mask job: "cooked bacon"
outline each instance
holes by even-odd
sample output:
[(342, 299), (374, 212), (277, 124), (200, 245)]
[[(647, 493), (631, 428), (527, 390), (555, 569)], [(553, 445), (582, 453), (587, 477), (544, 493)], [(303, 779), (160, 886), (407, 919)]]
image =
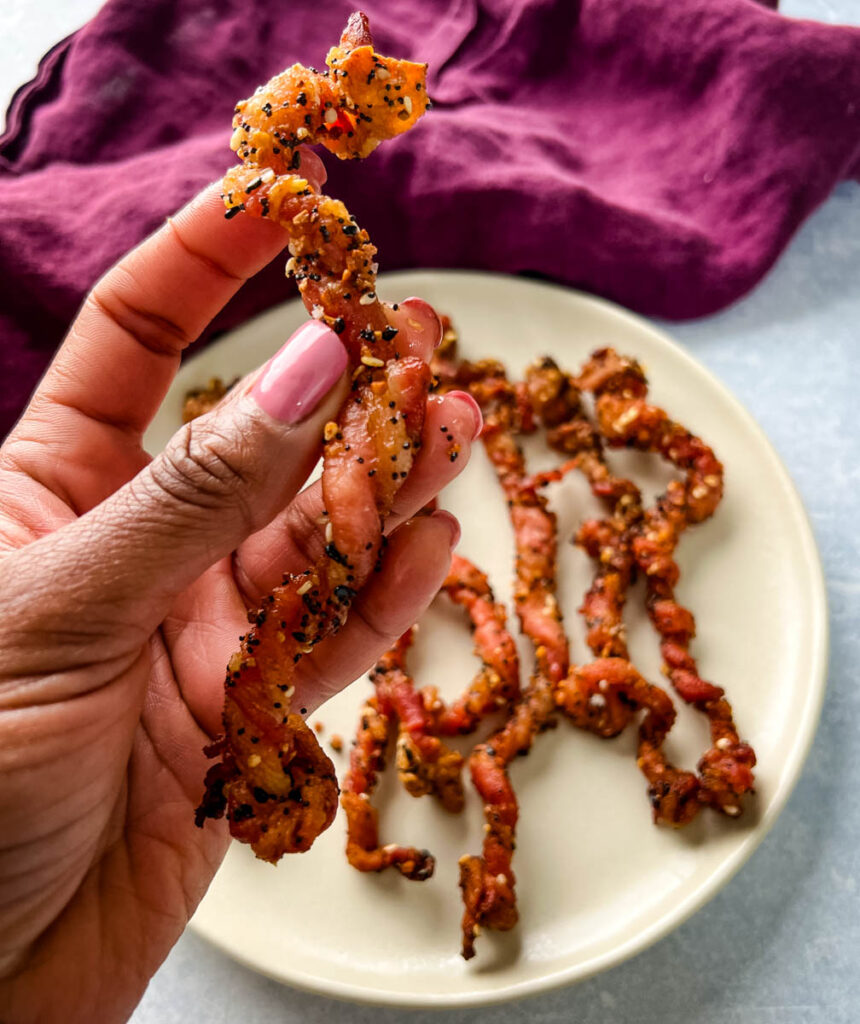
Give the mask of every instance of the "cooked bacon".
[(696, 814), (698, 783), (694, 775), (671, 766), (661, 748), (676, 716), (670, 697), (660, 688), (645, 681), (630, 663), (622, 614), (635, 567), (631, 549), (632, 533), (642, 517), (641, 495), (632, 481), (612, 475), (605, 460), (601, 439), (585, 413), (577, 384), (548, 357), (528, 368), (526, 379), (529, 398), (537, 420), (545, 427), (549, 445), (571, 458), (560, 470), (542, 475), (541, 482), (549, 481), (576, 467), (588, 478), (593, 493), (610, 505), (609, 517), (584, 521), (575, 540), (597, 563), (597, 571), (580, 610), (587, 625), (587, 643), (597, 660), (584, 667), (576, 667), (556, 686), (556, 701), (575, 724), (607, 739), (620, 733), (638, 710), (646, 712), (640, 725), (637, 763), (647, 778), (655, 820), (677, 826), (685, 824)]
[(464, 906), (462, 922), (462, 955), (466, 960), (475, 956), (475, 940), (483, 927), (509, 931), (518, 922), (514, 874), (512, 866), (518, 811), (516, 796), (507, 771), (513, 758), (527, 754), (537, 734), (553, 724), (555, 704), (552, 687), (569, 671), (569, 653), (560, 610), (555, 595), (556, 553), (556, 520), (536, 485), (526, 478), (524, 458), (513, 434), (531, 427), (529, 408), (522, 391), (509, 383), (503, 366), (495, 361), (456, 362), (456, 334), (449, 323), (432, 367), (441, 387), (467, 387), (481, 407), (484, 420), (482, 441), (507, 499), (516, 545), (515, 607), (521, 627), (535, 646), (535, 670), (505, 725), (487, 741), (476, 746), (469, 759), (471, 779), (484, 803), (485, 833), (481, 856), (467, 855), (460, 859), (460, 884)]
[(580, 609), (587, 626), (587, 643), (596, 657), (628, 657), (623, 611), (635, 564), (630, 545), (632, 528), (641, 520), (642, 507), (640, 490), (629, 480), (612, 474), (606, 462), (601, 439), (584, 410), (579, 390), (571, 376), (562, 371), (548, 356), (528, 368), (526, 375), (527, 394), (535, 417), (544, 427), (548, 445), (569, 458), (559, 469), (536, 476), (533, 481), (539, 485), (559, 479), (572, 469), (579, 469), (588, 479), (593, 494), (610, 506), (608, 518), (586, 520), (579, 528), (575, 541), (597, 564), (597, 571)]
[[(704, 802), (732, 814), (740, 813), (736, 801), (751, 785), (752, 750), (738, 741), (729, 706), (719, 689), (687, 678), (672, 679), (680, 693), (710, 715), (714, 744), (699, 763), (700, 776), (671, 765), (662, 748), (677, 714), (666, 691), (644, 679), (630, 663), (622, 616), (629, 587), (637, 568), (647, 573), (650, 615), (660, 634), (667, 666), (686, 668), (699, 679), (687, 647), (695, 629), (691, 614), (673, 600), (678, 568), (671, 557), (684, 526), (710, 516), (721, 495), (722, 468), (709, 448), (644, 400), (648, 387), (640, 367), (608, 350), (596, 353), (578, 380), (563, 372), (548, 358), (531, 367), (523, 384), (511, 384), (497, 361), (458, 362), (455, 329), (445, 320), (443, 341), (432, 362), (439, 388), (466, 387), (479, 402), (484, 416), (483, 442), (507, 500), (517, 543), (515, 605), (522, 629), (535, 645), (535, 674), (501, 730), (473, 750), (469, 763), (473, 783), (484, 801), (485, 837), (481, 855), (461, 857), (463, 957), (472, 958), (480, 928), (511, 929), (518, 920), (512, 862), (519, 809), (507, 768), (515, 756), (527, 753), (537, 733), (553, 724), (556, 705), (578, 726), (605, 738), (616, 736), (640, 713), (637, 763), (646, 778), (656, 821), (680, 827), (693, 819)], [(540, 487), (576, 468), (585, 473), (593, 493), (608, 504), (609, 515), (583, 523), (575, 539), (597, 562), (597, 570), (582, 607), (595, 660), (584, 666), (570, 666), (567, 642), (556, 597), (556, 526)], [(674, 484), (653, 509), (643, 509), (640, 491), (631, 481), (612, 474), (604, 457), (602, 434), (613, 447), (625, 444), (658, 451), (686, 472), (685, 484)], [(569, 458), (557, 469), (528, 478), (516, 437), (541, 425), (551, 446)], [(432, 729), (417, 703), (403, 660), (409, 636), (395, 650), (403, 677), (388, 675), (386, 683), (395, 689), (406, 680), (404, 713), (423, 733)], [(487, 582), (481, 573), (456, 566), (445, 586), (469, 576), (470, 603)], [(580, 384), (595, 392), (600, 431), (595, 429), (582, 406)], [(445, 709), (434, 690), (426, 688), (424, 710), (436, 709), (438, 731), (452, 709)]]
[(507, 617), (504, 605), (496, 601), (486, 575), (466, 558), (455, 554), (447, 577), (442, 588), (454, 603), (463, 606), (468, 614), (473, 632), (474, 652), (481, 660), (481, 667), (466, 691), (454, 703), (446, 704), (439, 699), (435, 688), (423, 687), (422, 694), (425, 706), (432, 714), (435, 731), (441, 735), (464, 735), (473, 732), (486, 715), (505, 707), (520, 696), (519, 661), (515, 642), (507, 627)]
[[(422, 880), (432, 874), (432, 864), (397, 846), (379, 847), (375, 811), (368, 800), (373, 787), (367, 783), (369, 732), (377, 735), (374, 764), (379, 765), (394, 722), (398, 722), (397, 763), (401, 783), (413, 797), (434, 793), (446, 809), (455, 813), (463, 808), (463, 794), (461, 778), (462, 756), (442, 743), (438, 736), (461, 734), (473, 731), (485, 715), (511, 703), (519, 694), (519, 667), (515, 644), (506, 627), (504, 606), (496, 603), (485, 575), (467, 560), (457, 555), (442, 589), (468, 610), (474, 630), (475, 649), (483, 664), (469, 689), (454, 703), (446, 706), (433, 686), (417, 691), (406, 667), (406, 654), (414, 639), (415, 628), (408, 630), (380, 661), (371, 674), (376, 693), (370, 705), (376, 719), (369, 719), (365, 707), (342, 800), (348, 819), (348, 859), (357, 869), (379, 871), (392, 864), (409, 877)], [(410, 874), (400, 865), (418, 865)], [(384, 717), (385, 731), (376, 722)], [(357, 800), (356, 793), (369, 795)]]
[(684, 480), (672, 480), (653, 506), (646, 509), (632, 534), (631, 553), (646, 582), (646, 603), (651, 620), (661, 639), (661, 651), (669, 678), (678, 694), (709, 718), (712, 745), (699, 762), (700, 782), (699, 800), (733, 817), (740, 813), (742, 795), (753, 790), (755, 755), (750, 745), (740, 740), (724, 690), (702, 679), (688, 646), (696, 633), (693, 614), (675, 600), (674, 588), (681, 573), (673, 555), (683, 530), (712, 516), (723, 494), (723, 468), (710, 447), (672, 419), (663, 410), (646, 402), (647, 386), (641, 366), (608, 348), (595, 352), (580, 374), (579, 384), (593, 392), (599, 429), (611, 447), (631, 447), (656, 453), (684, 472)]
[[(438, 797), (445, 809), (456, 813), (462, 809), (461, 755), (441, 742), (440, 737), (472, 733), (486, 715), (507, 706), (519, 696), (519, 663), (515, 643), (507, 629), (505, 607), (496, 602), (486, 576), (463, 556), (454, 555), (448, 576), (440, 589), (468, 611), (473, 632), (474, 649), (483, 664), (468, 688), (454, 703), (448, 704), (441, 699), (436, 688), (427, 686), (416, 692), (411, 676), (405, 672), (388, 672), (376, 682), (378, 694), (390, 704), (398, 718), (397, 764), (400, 780), (408, 792), (415, 797), (431, 793)], [(410, 630), (399, 642), (403, 655), (413, 639), (414, 630)]]
[[(511, 704), (520, 694), (518, 656), (515, 643), (507, 628), (505, 607), (497, 603), (484, 573), (462, 556), (455, 555), (441, 590), (468, 612), (473, 633), (475, 654), (481, 659), (481, 667), (464, 693), (450, 705), (441, 699), (435, 687), (426, 686), (416, 693), (410, 677), (406, 676), (397, 692), (399, 704), (391, 700), (399, 716), (398, 765), (401, 781), (412, 795), (434, 792), (448, 810), (459, 811), (463, 802), (462, 787), (455, 792), (452, 779), (455, 773), (458, 781), (462, 757), (438, 742), (438, 736), (466, 735), (473, 732), (487, 715)], [(440, 776), (447, 786), (440, 786)]]
[[(309, 180), (296, 174), (299, 144), (320, 142), (341, 158), (365, 156), (381, 141), (410, 128), (426, 109), (425, 66), (379, 56), (372, 49), (365, 19), (355, 15), (327, 60), (330, 71), (320, 73), (296, 64), (237, 107), (231, 145), (243, 162), (226, 173), (223, 189), (228, 218), (242, 211), (277, 222), (289, 232), (292, 271), (308, 310), (341, 335), (355, 369), (351, 393), (326, 438), (322, 490), (328, 515), (326, 556), (304, 573), (288, 577), (265, 600), (229, 665), (225, 684), (224, 735), (206, 750), (222, 759), (207, 772), (206, 793), (197, 812), (197, 823), (227, 813), (232, 836), (251, 844), (257, 856), (275, 863), (283, 853), (306, 849), (335, 817), (338, 791), (333, 765), (300, 715), (290, 712), (296, 662), (343, 625), (350, 605), (380, 557), (382, 522), (409, 471), (420, 439), (430, 375), (426, 363), (403, 352), (375, 292), (375, 248), (341, 202), (316, 193)], [(396, 104), (384, 86), (401, 85)]]
[[(393, 733), (393, 713), (377, 695), (370, 698), (362, 709), (357, 737), (350, 756), (350, 765), (340, 800), (347, 819), (347, 857), (352, 866), (363, 872), (379, 872), (393, 866), (409, 879), (424, 880), (432, 875), (436, 863), (429, 851), (389, 844), (379, 846), (378, 810), (371, 804), (371, 797), (386, 763), (386, 751)], [(380, 674), (390, 671), (401, 671), (405, 647), (398, 646), (383, 657), (375, 671)]]
[(449, 812), (458, 813), (463, 807), (463, 791), (461, 777), (462, 755), (446, 746), (435, 734), (433, 717), (428, 712), (421, 694), (415, 689), (413, 680), (406, 670), (406, 653), (412, 644), (415, 632), (414, 626), (404, 634), (371, 674), (381, 706), (392, 711), (399, 724), (397, 747), (397, 767), (400, 780), (407, 792), (416, 797), (433, 793)]

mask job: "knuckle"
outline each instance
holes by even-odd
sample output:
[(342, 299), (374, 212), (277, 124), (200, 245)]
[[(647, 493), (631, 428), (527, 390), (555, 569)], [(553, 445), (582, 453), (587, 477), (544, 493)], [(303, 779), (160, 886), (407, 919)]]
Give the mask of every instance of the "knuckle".
[(216, 418), (205, 417), (186, 424), (171, 441), (161, 455), (151, 463), (149, 476), (157, 489), (174, 503), (199, 509), (234, 508), (247, 520), (251, 519), (251, 497), (259, 483), (253, 468), (253, 460), (244, 457), (243, 445), (220, 430)]

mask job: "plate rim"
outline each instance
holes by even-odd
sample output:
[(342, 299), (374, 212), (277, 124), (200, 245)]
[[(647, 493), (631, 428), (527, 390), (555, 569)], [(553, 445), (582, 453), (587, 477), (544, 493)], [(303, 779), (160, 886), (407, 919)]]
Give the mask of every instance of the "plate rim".
[[(611, 301), (553, 281), (491, 271), (447, 268), (408, 268), (381, 273), (378, 280), (383, 291), (396, 286), (399, 279), (467, 278), (512, 283), (539, 291), (559, 292), (652, 336), (657, 343), (667, 346), (695, 375), (715, 387), (747, 429), (756, 436), (780, 482), (785, 503), (804, 541), (794, 553), (803, 560), (810, 579), (811, 620), (805, 623), (809, 646), (810, 678), (798, 727), (768, 808), (714, 872), (666, 914), (625, 941), (585, 961), (491, 989), (469, 992), (390, 992), (313, 974), (271, 970), (222, 942), (192, 916), (187, 927), (226, 955), (257, 973), (299, 990), (340, 1001), (372, 1006), (415, 1009), (446, 1009), (496, 1005), (519, 1000), (584, 981), (645, 951), (680, 926), (707, 903), (743, 868), (776, 823), (800, 778), (818, 728), (827, 686), (830, 647), (829, 612), (824, 572), (810, 517), (791, 475), (763, 428), (723, 381), (659, 326)], [(267, 309), (218, 338), (218, 342), (261, 317), (301, 301), (297, 295)], [(188, 365), (205, 353), (206, 348), (182, 365)]]

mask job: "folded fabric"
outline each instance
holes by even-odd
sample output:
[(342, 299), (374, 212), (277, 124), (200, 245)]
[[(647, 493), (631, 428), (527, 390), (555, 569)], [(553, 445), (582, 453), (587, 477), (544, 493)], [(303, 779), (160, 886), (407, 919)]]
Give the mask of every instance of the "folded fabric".
[[(330, 167), (330, 192), (344, 199), (379, 246), (381, 267), (467, 267), (540, 275), (596, 292), (647, 314), (681, 318), (711, 313), (738, 298), (761, 278), (802, 220), (841, 179), (860, 176), (860, 30), (788, 19), (751, 0), (367, 0), (378, 50), (429, 62), (434, 110), (413, 133), (384, 146), (364, 163)], [(228, 145), (233, 103), (294, 60), (320, 65), (351, 10), (349, 0), (147, 0), (110, 0), (92, 22), (46, 55), (35, 81), (17, 93), (0, 146), (0, 437), (13, 423), (87, 291), (106, 268), (232, 161)], [(279, 261), (244, 289), (217, 320), (207, 337), (290, 295)]]

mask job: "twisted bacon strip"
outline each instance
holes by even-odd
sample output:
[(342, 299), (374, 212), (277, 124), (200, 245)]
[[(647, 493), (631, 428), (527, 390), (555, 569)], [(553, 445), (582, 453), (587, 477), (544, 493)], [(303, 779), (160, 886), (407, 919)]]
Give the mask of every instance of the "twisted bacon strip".
[(341, 803), (347, 818), (347, 856), (350, 864), (361, 871), (378, 872), (394, 865), (406, 878), (422, 881), (432, 875), (436, 863), (429, 851), (389, 844), (380, 847), (378, 831), (378, 812), (370, 800), (380, 772), (384, 771), (387, 747), (393, 732), (394, 710), (391, 697), (412, 684), (406, 682), (405, 655), (413, 639), (411, 629), (382, 657), (370, 676), (376, 687), (376, 695), (370, 698), (362, 710), (357, 737), (350, 756), (350, 768), (344, 783)]
[(641, 494), (633, 481), (612, 475), (606, 463), (601, 439), (583, 408), (579, 390), (570, 375), (562, 372), (551, 358), (546, 357), (526, 369), (526, 390), (534, 415), (544, 428), (548, 445), (570, 458), (558, 469), (533, 477), (538, 486), (558, 479), (573, 469), (580, 469), (588, 480), (593, 494), (609, 505), (610, 513), (607, 518), (586, 520), (579, 528), (574, 541), (597, 562), (597, 571), (580, 609), (587, 625), (587, 643), (595, 656), (628, 658), (623, 610), (635, 568), (630, 546), (632, 529), (642, 518)]
[(573, 458), (559, 469), (535, 478), (542, 485), (576, 467), (587, 476), (594, 494), (610, 504), (610, 515), (602, 520), (586, 520), (575, 539), (597, 563), (597, 570), (581, 608), (588, 629), (587, 642), (597, 660), (585, 666), (575, 668), (556, 685), (556, 703), (576, 725), (607, 739), (619, 735), (638, 711), (645, 712), (639, 728), (637, 764), (647, 779), (655, 821), (676, 826), (687, 824), (698, 813), (698, 781), (692, 773), (674, 767), (661, 749), (676, 716), (671, 700), (661, 688), (646, 681), (630, 663), (623, 621), (624, 604), (635, 568), (631, 547), (632, 533), (642, 517), (641, 495), (635, 485), (625, 478), (613, 476), (606, 465), (601, 440), (585, 414), (576, 383), (550, 359), (544, 359), (528, 369), (525, 383), (535, 417), (546, 428), (548, 444)]
[(421, 694), (415, 690), (412, 678), (406, 670), (405, 655), (414, 638), (416, 627), (412, 627), (398, 642), (391, 654), (399, 654), (395, 665), (382, 671), (376, 670), (371, 674), (379, 700), (391, 708), (399, 724), (397, 744), (397, 765), (400, 781), (410, 795), (417, 797), (432, 793), (436, 795), (446, 810), (456, 814), (462, 809), (464, 800), (461, 778), (462, 756), (447, 746), (434, 734), (432, 717), (427, 713)]
[(698, 800), (734, 817), (741, 812), (741, 797), (753, 789), (755, 756), (751, 747), (740, 739), (723, 689), (702, 680), (688, 646), (695, 634), (694, 616), (675, 600), (674, 588), (681, 572), (672, 555), (685, 527), (709, 519), (722, 498), (724, 469), (710, 448), (699, 438), (674, 421), (663, 410), (646, 402), (647, 386), (642, 368), (634, 361), (618, 356), (611, 348), (596, 351), (581, 372), (578, 384), (595, 395), (595, 409), (601, 433), (612, 447), (632, 446), (659, 454), (685, 473), (683, 481), (672, 481), (653, 507), (646, 509), (632, 537), (632, 555), (646, 579), (648, 613), (661, 639), (661, 651), (669, 677), (678, 695), (709, 717), (712, 745), (699, 761), (700, 783)]
[[(483, 664), (467, 692), (452, 705), (445, 706), (432, 686), (417, 692), (405, 667), (406, 653), (414, 638), (414, 627), (383, 657), (370, 676), (377, 692), (371, 703), (372, 718), (364, 708), (341, 802), (348, 819), (347, 859), (359, 870), (379, 871), (393, 864), (408, 877), (422, 880), (432, 874), (432, 860), (427, 853), (393, 846), (379, 847), (376, 810), (368, 804), (376, 779), (369, 774), (368, 765), (382, 765), (393, 719), (400, 723), (396, 758), (401, 781), (413, 797), (433, 792), (447, 810), (457, 813), (463, 808), (463, 794), (460, 773), (463, 757), (440, 742), (438, 734), (454, 735), (472, 731), (484, 715), (515, 700), (519, 692), (519, 669), (515, 643), (506, 628), (504, 606), (496, 603), (485, 575), (467, 560), (457, 555), (442, 589), (467, 610), (474, 629), (475, 649)], [(385, 718), (384, 730), (378, 719)]]
[(492, 361), (456, 364), (456, 336), (449, 325), (432, 366), (442, 386), (467, 386), (481, 407), (484, 418), (483, 443), (506, 496), (516, 539), (516, 578), (514, 600), (521, 627), (535, 645), (535, 668), (525, 692), (502, 729), (472, 751), (469, 762), (472, 781), (484, 804), (485, 834), (481, 856), (463, 856), (460, 861), (460, 885), (464, 902), (462, 955), (467, 960), (475, 956), (475, 940), (482, 926), (500, 930), (511, 930), (518, 921), (512, 860), (518, 812), (516, 797), (507, 770), (513, 758), (527, 754), (537, 734), (553, 724), (554, 706), (553, 687), (567, 674), (569, 662), (568, 646), (555, 593), (556, 533), (555, 517), (533, 483), (527, 481), (523, 456), (513, 434), (529, 424), (522, 393), (510, 384), (501, 365)]
[(414, 690), (411, 678), (392, 700), (399, 722), (397, 762), (400, 781), (412, 796), (434, 793), (447, 810), (458, 813), (464, 804), (460, 774), (462, 756), (441, 743), (439, 736), (465, 735), (473, 731), (486, 715), (508, 705), (519, 696), (519, 664), (515, 643), (507, 629), (505, 607), (496, 602), (486, 576), (464, 557), (455, 555), (441, 591), (467, 610), (474, 636), (474, 651), (481, 660), (481, 667), (467, 690), (450, 705), (441, 700), (435, 687), (423, 687), (419, 693)]
[(296, 663), (344, 623), (351, 601), (379, 560), (382, 523), (410, 469), (421, 435), (430, 371), (422, 360), (402, 354), (375, 290), (375, 249), (341, 202), (315, 193), (307, 180), (296, 175), (298, 144), (318, 141), (341, 158), (365, 156), (382, 140), (408, 129), (426, 109), (425, 66), (379, 56), (373, 50), (365, 16), (355, 14), (327, 60), (330, 71), (320, 73), (295, 64), (237, 107), (231, 144), (244, 163), (227, 172), (223, 183), (228, 219), (241, 211), (276, 221), (289, 231), (292, 270), (307, 308), (341, 335), (355, 368), (351, 394), (326, 436), (322, 490), (328, 516), (326, 556), (301, 575), (286, 577), (251, 618), (252, 626), (228, 665), (223, 716), (224, 734), (206, 752), (221, 759), (206, 775), (206, 792), (196, 815), (197, 824), (227, 812), (232, 836), (251, 844), (257, 856), (275, 863), (283, 853), (308, 849), (315, 837), (332, 823), (339, 793), (333, 765), (300, 715), (289, 711)]
[(496, 601), (486, 575), (466, 558), (455, 554), (447, 577), (441, 588), (452, 601), (467, 610), (473, 632), (474, 652), (481, 660), (481, 666), (467, 690), (453, 704), (443, 704), (434, 687), (423, 687), (422, 694), (425, 705), (432, 713), (434, 731), (440, 735), (464, 735), (472, 733), (485, 716), (508, 705), (520, 696), (519, 660), (515, 642), (507, 628), (506, 606)]

